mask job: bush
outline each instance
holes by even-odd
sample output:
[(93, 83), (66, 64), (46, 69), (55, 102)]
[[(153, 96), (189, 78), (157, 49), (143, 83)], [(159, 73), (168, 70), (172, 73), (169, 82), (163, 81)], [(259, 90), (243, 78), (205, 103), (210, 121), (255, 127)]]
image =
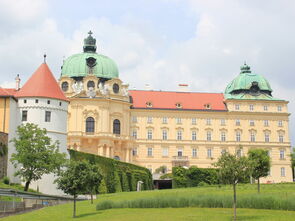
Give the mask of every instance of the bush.
[(199, 168), (195, 166), (193, 166), (188, 169), (187, 169), (180, 167), (174, 167), (172, 170), (172, 177), (173, 179), (172, 184), (173, 188), (194, 187), (198, 186), (206, 184), (208, 185), (217, 184), (219, 183), (217, 169), (209, 168)]
[(9, 177), (5, 176), (4, 178), (3, 176), (3, 183), (9, 185), (10, 184), (10, 180)]
[(98, 191), (99, 194), (106, 194), (107, 192), (107, 188), (106, 183), (104, 179), (103, 178), (99, 186)]
[(152, 176), (149, 170), (146, 168), (132, 164), (123, 162), (116, 160), (104, 157), (86, 153), (78, 152), (73, 150), (69, 150), (71, 159), (78, 160), (82, 160), (84, 159), (89, 161), (90, 163), (98, 165), (101, 171), (106, 187), (107, 193), (112, 193), (126, 191), (135, 191), (137, 183), (140, 180), (144, 182), (143, 189), (148, 190), (153, 189), (153, 185)]

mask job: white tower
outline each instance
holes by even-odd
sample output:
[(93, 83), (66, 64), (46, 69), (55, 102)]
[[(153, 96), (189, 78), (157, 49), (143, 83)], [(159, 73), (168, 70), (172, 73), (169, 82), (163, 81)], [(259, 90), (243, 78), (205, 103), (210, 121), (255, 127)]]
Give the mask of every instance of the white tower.
[[(20, 116), (16, 120), (16, 124), (19, 125), (23, 123), (32, 123), (37, 124), (40, 128), (44, 128), (47, 130), (47, 134), (53, 141), (59, 141), (60, 152), (66, 153), (69, 159), (69, 156), (67, 150), (67, 121), (68, 101), (59, 87), (57, 82), (46, 63), (40, 64), (40, 66), (25, 84), (16, 94), (18, 100), (17, 109), (17, 116)], [(55, 178), (53, 174), (45, 175), (39, 180), (30, 184), (30, 188), (37, 189), (38, 187), (40, 192), (48, 194), (62, 194), (62, 191), (56, 189), (56, 184), (53, 183)], [(15, 171), (14, 167), (9, 162), (8, 169), (8, 174), (12, 182), (20, 182), (13, 175)], [(10, 147), (9, 156), (15, 151), (15, 147)]]

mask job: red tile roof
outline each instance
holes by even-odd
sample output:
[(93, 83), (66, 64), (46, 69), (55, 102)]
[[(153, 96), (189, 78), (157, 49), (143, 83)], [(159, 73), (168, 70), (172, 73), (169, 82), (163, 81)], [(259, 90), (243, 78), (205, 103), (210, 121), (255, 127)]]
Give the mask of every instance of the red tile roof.
[(39, 67), (35, 72), (24, 85), (16, 94), (16, 97), (37, 97), (52, 98), (60, 100), (68, 101), (68, 100), (63, 93), (48, 66), (45, 62), (39, 66)]
[[(227, 109), (224, 103), (224, 98), (223, 93), (209, 93), (187, 92), (179, 92), (157, 91), (130, 90), (130, 95), (133, 101), (133, 108), (137, 108), (160, 109), (175, 109), (198, 110), (207, 110), (222, 111), (226, 111)], [(152, 106), (151, 108), (147, 108), (147, 102), (151, 102)], [(177, 108), (176, 105), (178, 102), (181, 106), (181, 108)], [(206, 104), (210, 106), (210, 109), (206, 108)]]
[(3, 97), (13, 97), (17, 91), (15, 89), (7, 88), (1, 88), (0, 86), (0, 96)]

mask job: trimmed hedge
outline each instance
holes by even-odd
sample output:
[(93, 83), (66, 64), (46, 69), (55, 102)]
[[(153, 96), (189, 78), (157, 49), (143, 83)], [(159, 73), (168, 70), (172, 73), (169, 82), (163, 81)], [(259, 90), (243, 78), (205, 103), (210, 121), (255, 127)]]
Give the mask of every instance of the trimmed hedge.
[(98, 165), (103, 176), (103, 180), (104, 184), (100, 187), (102, 193), (106, 192), (108, 193), (112, 193), (126, 191), (136, 191), (137, 183), (139, 181), (143, 181), (144, 183), (141, 190), (149, 190), (153, 189), (152, 175), (148, 169), (143, 167), (128, 163), (123, 162), (109, 158), (91, 154), (80, 152), (73, 150), (69, 150), (70, 155), (71, 159), (78, 160), (86, 160), (94, 164)]
[(218, 170), (213, 168), (199, 168), (195, 166), (193, 166), (188, 169), (186, 169), (182, 167), (174, 167), (172, 170), (172, 178), (173, 176), (172, 184), (173, 188), (177, 188), (192, 187), (200, 186), (206, 184), (210, 185), (215, 184), (219, 184), (218, 174)]

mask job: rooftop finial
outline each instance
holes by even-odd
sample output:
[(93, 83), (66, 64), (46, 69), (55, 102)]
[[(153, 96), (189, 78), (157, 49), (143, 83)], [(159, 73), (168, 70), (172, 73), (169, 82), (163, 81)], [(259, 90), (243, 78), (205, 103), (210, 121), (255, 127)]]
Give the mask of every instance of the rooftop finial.
[(243, 66), (240, 67), (241, 73), (251, 73), (250, 66), (249, 67), (246, 63), (246, 61), (245, 61)]
[(44, 58), (44, 65), (46, 62), (46, 56), (47, 56), (45, 52), (43, 56)]
[(92, 37), (92, 33), (93, 34), (91, 30), (87, 33), (89, 34), (87, 38), (84, 39), (84, 43), (83, 50), (85, 52), (95, 53), (96, 51), (96, 39)]

